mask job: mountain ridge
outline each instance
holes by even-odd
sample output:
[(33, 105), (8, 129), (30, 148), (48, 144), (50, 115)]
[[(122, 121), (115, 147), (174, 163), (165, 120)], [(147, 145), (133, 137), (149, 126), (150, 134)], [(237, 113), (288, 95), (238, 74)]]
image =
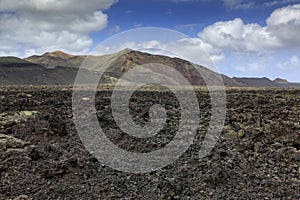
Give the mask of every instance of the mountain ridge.
[(69, 54), (59, 50), (58, 50), (51, 52), (47, 52), (41, 56), (46, 56), (59, 57), (64, 59), (68, 59), (74, 57), (74, 55)]
[[(87, 57), (90, 57), (87, 60), (93, 63), (97, 63), (97, 65), (91, 65), (83, 69), (87, 75), (91, 75), (92, 72), (96, 74), (92, 75), (95, 79), (97, 73), (102, 71), (104, 65), (109, 65), (104, 75), (110, 84), (118, 79), (131, 69), (137, 66), (141, 66), (142, 73), (152, 73), (161, 74), (161, 72), (166, 73), (165, 79), (171, 78), (177, 79), (176, 75), (168, 72), (163, 68), (163, 64), (169, 66), (175, 69), (180, 73), (193, 85), (206, 85), (206, 83), (202, 76), (205, 75), (207, 80), (212, 83), (216, 80), (219, 74), (201, 65), (197, 65), (201, 72), (201, 74), (193, 67), (195, 64), (177, 57), (170, 57), (162, 55), (154, 55), (149, 53), (141, 52), (130, 49), (127, 48), (116, 53), (99, 56), (78, 55), (74, 55), (58, 50), (51, 52), (47, 52), (41, 55), (33, 55), (24, 59), (13, 57), (0, 57), (0, 69), (7, 67), (13, 68), (15, 73), (18, 75), (18, 68), (24, 67), (20, 71), (26, 72), (26, 65), (29, 71), (35, 68), (39, 68), (40, 72), (45, 75), (42, 76), (38, 73), (31, 72), (37, 76), (45, 77), (49, 76), (54, 80), (41, 81), (41, 84), (73, 84), (78, 70)], [(261, 78), (241, 78), (235, 77), (231, 78), (223, 74), (221, 74), (225, 86), (244, 87), (300, 87), (300, 84), (296, 83), (291, 83), (284, 79), (278, 78), (273, 81), (265, 77)], [(0, 81), (0, 84), (11, 84), (18, 84), (18, 80), (12, 81), (11, 80), (10, 76), (17, 78), (19, 77), (9, 72), (10, 71), (1, 70), (0, 76), (2, 80), (9, 79), (5, 81)], [(148, 64), (151, 63), (159, 63), (161, 67), (153, 67)], [(68, 81), (58, 80), (64, 76), (68, 77)], [(38, 80), (33, 84), (39, 84)], [(143, 67), (146, 63), (148, 67)], [(24, 84), (24, 80), (19, 82)], [(72, 74), (72, 76), (68, 76), (68, 74)]]

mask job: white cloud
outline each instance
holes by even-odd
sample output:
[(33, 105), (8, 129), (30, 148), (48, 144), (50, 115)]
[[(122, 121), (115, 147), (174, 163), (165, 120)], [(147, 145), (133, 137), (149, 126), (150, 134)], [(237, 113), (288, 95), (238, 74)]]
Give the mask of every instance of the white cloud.
[(198, 36), (204, 41), (208, 43), (213, 45), (214, 47), (219, 48), (224, 50), (239, 51), (256, 51), (261, 49), (278, 47), (281, 46), (280, 41), (271, 33), (267, 31), (266, 27), (262, 27), (257, 24), (246, 24), (239, 18), (229, 21), (221, 22), (217, 22), (212, 25), (205, 28), (202, 32), (198, 33)]
[(197, 23), (191, 23), (189, 24), (180, 24), (175, 27), (175, 29), (180, 30), (184, 30), (185, 29), (190, 30), (194, 30), (199, 26), (203, 24)]
[(299, 47), (300, 45), (300, 39), (299, 35), (300, 31), (300, 4), (296, 4), (296, 5), (289, 6), (278, 9), (273, 12), (267, 20), (267, 29), (282, 42), (282, 46), (295, 47)]
[(274, 1), (269, 1), (264, 3), (263, 5), (267, 7), (270, 7), (284, 4), (291, 3), (296, 3), (300, 1), (298, 0), (272, 0)]
[(223, 4), (227, 7), (233, 9), (246, 9), (253, 8), (255, 6), (255, 2), (247, 0), (222, 0)]
[(199, 2), (208, 2), (212, 0), (170, 0), (175, 3), (189, 2), (194, 2), (192, 1)]
[(134, 12), (133, 10), (127, 10), (126, 9), (125, 14), (129, 14), (128, 15), (135, 13)]
[(108, 46), (104, 45), (98, 45), (91, 53), (91, 54), (96, 56), (101, 55), (103, 55), (115, 53), (122, 50), (127, 48), (132, 49), (136, 49), (137, 47), (137, 46), (136, 42), (130, 41), (127, 42), (115, 45)]
[(203, 41), (198, 38), (184, 38), (168, 44), (167, 49), (177, 51), (179, 51), (183, 57), (188, 57), (190, 61), (196, 63), (204, 65), (211, 67), (211, 61), (216, 62), (220, 61), (224, 58), (224, 54), (220, 51), (219, 50), (214, 48), (208, 43), (203, 42)]
[(295, 66), (299, 64), (299, 60), (297, 56), (292, 56), (290, 60), (291, 64)]
[(29, 11), (37, 13), (38, 12), (42, 12), (45, 14), (49, 14), (53, 15), (58, 14), (86, 14), (87, 12), (101, 10), (105, 10), (109, 8), (113, 4), (119, 2), (116, 0), (89, 0), (88, 3), (84, 1), (78, 0), (65, 0), (61, 1), (57, 0), (0, 0), (0, 6), (1, 10), (22, 11), (27, 12)]
[(171, 8), (168, 8), (166, 12), (166, 15), (171, 16), (172, 16), (173, 12)]
[(265, 67), (265, 65), (261, 63), (257, 63), (253, 62), (255, 63), (247, 63), (246, 65), (234, 67), (236, 68), (234, 69), (240, 72), (246, 73), (247, 74), (255, 72), (259, 72), (263, 71), (263, 70)]
[[(29, 0), (25, 1), (17, 0), (0, 0), (0, 43), (3, 44), (8, 44), (5, 48), (4, 45), (0, 46), (0, 54), (23, 56), (27, 56), (28, 52), (42, 53), (48, 51), (59, 49), (72, 53), (79, 53), (86, 52), (92, 44), (92, 40), (88, 35), (90, 32), (102, 30), (107, 26), (108, 16), (102, 12), (113, 4), (117, 2), (116, 0), (105, 0), (101, 1), (95, 0), (90, 0), (87, 4), (85, 1), (75, 0)], [(25, 48), (27, 52), (23, 52)]]
[(117, 25), (113, 26), (113, 27), (109, 29), (109, 33), (111, 34), (118, 33), (121, 29), (122, 28), (118, 25)]
[(298, 56), (294, 55), (287, 61), (278, 63), (276, 67), (280, 69), (286, 70), (289, 69), (300, 69), (300, 62)]
[(143, 24), (141, 23), (137, 23), (133, 25), (133, 28), (139, 28), (143, 27)]
[(277, 9), (273, 12), (267, 20), (267, 24), (271, 26), (280, 25), (285, 24), (298, 25), (300, 24), (300, 4), (294, 4), (296, 5), (292, 5)]

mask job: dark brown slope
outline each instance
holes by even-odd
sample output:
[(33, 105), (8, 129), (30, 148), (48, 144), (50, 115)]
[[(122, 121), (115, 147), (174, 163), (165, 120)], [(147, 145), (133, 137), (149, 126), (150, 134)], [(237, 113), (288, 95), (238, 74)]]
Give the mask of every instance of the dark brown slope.
[[(218, 77), (220, 77), (218, 73), (212, 71), (202, 66), (196, 66), (200, 69), (201, 73), (199, 74), (197, 70), (195, 69), (195, 65), (188, 61), (178, 58), (171, 58), (167, 56), (157, 55), (136, 51), (129, 49), (125, 49), (121, 51), (114, 54), (107, 55), (101, 56), (93, 56), (89, 57), (84, 63), (88, 63), (86, 69), (93, 71), (103, 71), (103, 68), (106, 67), (105, 75), (112, 78), (116, 80), (121, 77), (127, 72), (137, 66), (141, 66), (141, 73), (146, 74), (153, 77), (153, 73), (160, 77), (177, 81), (178, 77), (163, 66), (164, 65), (175, 69), (181, 74), (193, 85), (207, 85), (203, 78), (205, 75), (205, 80), (209, 80), (209, 83), (217, 85), (219, 84)], [(243, 84), (236, 81), (224, 75), (221, 75), (226, 86), (243, 86)], [(137, 77), (131, 77), (131, 80), (133, 80)]]
[(22, 65), (26, 66), (27, 64), (31, 64), (31, 62), (15, 57), (9, 56), (7, 57), (0, 57), (0, 65), (3, 66), (10, 66), (12, 64), (21, 66)]
[[(4, 57), (0, 59), (0, 85), (68, 85), (73, 84), (77, 73), (78, 69), (66, 67), (47, 68), (43, 66), (26, 61), (18, 58), (12, 57)], [(87, 71), (88, 70), (83, 70), (85, 76), (91, 78), (96, 78), (95, 73)]]

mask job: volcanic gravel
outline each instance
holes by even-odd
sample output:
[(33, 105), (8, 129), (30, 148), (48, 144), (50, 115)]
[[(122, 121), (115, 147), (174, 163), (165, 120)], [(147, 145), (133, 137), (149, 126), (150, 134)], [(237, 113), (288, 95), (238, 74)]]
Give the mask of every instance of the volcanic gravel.
[[(222, 133), (214, 149), (206, 157), (199, 159), (198, 154), (210, 120), (210, 100), (208, 92), (200, 89), (195, 92), (199, 100), (201, 122), (194, 142), (186, 152), (174, 163), (157, 171), (143, 174), (127, 173), (115, 170), (101, 163), (86, 150), (79, 137), (74, 125), (72, 113), (72, 88), (68, 87), (1, 87), (0, 92), (0, 199), (161, 199), (300, 199), (300, 144), (300, 90), (260, 89), (227, 89), (227, 112), (225, 125)], [(128, 135), (120, 130), (114, 121), (110, 105), (111, 90), (103, 89), (96, 94), (96, 108), (99, 121), (108, 138), (121, 148), (129, 151), (146, 153), (163, 147), (173, 139), (177, 130), (180, 117), (180, 107), (174, 95), (169, 90), (136, 91), (133, 95), (130, 102), (130, 113), (135, 122), (142, 125), (149, 121), (149, 108), (154, 104), (159, 103), (167, 109), (167, 124), (156, 137), (145, 139), (138, 139)]]

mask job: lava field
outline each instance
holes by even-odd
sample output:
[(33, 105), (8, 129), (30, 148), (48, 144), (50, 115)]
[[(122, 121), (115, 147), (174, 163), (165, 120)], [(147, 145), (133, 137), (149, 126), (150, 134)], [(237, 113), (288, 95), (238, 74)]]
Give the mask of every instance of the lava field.
[[(220, 137), (215, 147), (206, 157), (199, 159), (198, 154), (210, 120), (210, 102), (209, 93), (205, 90), (199, 89), (195, 92), (199, 100), (200, 112), (200, 123), (193, 143), (188, 150), (173, 163), (161, 169), (143, 174), (128, 173), (115, 170), (99, 162), (84, 146), (75, 128), (72, 111), (72, 88), (67, 86), (11, 87), (0, 87), (0, 172), (1, 176), (0, 187), (0, 199), (185, 199), (300, 199), (300, 90), (252, 88), (226, 88), (227, 100), (227, 110), (225, 124)], [(98, 120), (106, 135), (114, 144), (127, 151), (146, 153), (163, 147), (171, 141), (176, 133), (180, 117), (180, 107), (176, 98), (170, 91), (150, 90), (136, 91), (132, 96), (130, 102), (130, 114), (135, 122), (142, 125), (149, 121), (149, 115), (148, 111), (151, 105), (159, 103), (166, 108), (167, 114), (166, 126), (162, 129), (156, 137), (142, 139), (132, 137), (121, 131), (114, 121), (110, 104), (110, 96), (112, 91), (108, 89), (100, 89), (96, 96), (96, 108)]]

